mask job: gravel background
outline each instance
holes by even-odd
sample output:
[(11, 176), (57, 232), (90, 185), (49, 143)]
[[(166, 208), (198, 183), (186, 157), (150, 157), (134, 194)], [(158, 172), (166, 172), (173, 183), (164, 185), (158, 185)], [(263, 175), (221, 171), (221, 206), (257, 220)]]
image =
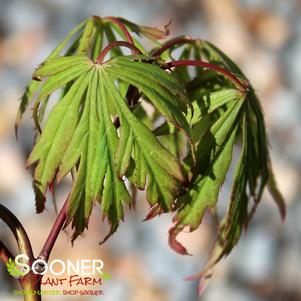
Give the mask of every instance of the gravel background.
[[(162, 27), (172, 18), (171, 35), (187, 34), (208, 39), (215, 43), (241, 65), (255, 87), (262, 101), (270, 140), (271, 153), (278, 182), (287, 202), (288, 211), (285, 223), (281, 223), (277, 210), (267, 193), (248, 232), (233, 253), (217, 267), (214, 278), (201, 300), (210, 301), (230, 300), (235, 301), (288, 301), (301, 300), (301, 204), (300, 200), (301, 184), (300, 178), (301, 168), (301, 109), (300, 105), (301, 81), (301, 0), (218, 0), (164, 0), (82, 1), (60, 0), (0, 0), (0, 202), (12, 210), (21, 220), (30, 233), (35, 251), (39, 250), (55, 216), (52, 204), (48, 203), (46, 212), (38, 216), (34, 215), (34, 202), (30, 176), (24, 168), (24, 160), (30, 149), (33, 139), (31, 133), (32, 125), (28, 120), (22, 124), (19, 143), (14, 140), (13, 126), (19, 98), (34, 69), (66, 33), (81, 20), (91, 15), (111, 15), (122, 16), (137, 23)], [(128, 211), (126, 222), (105, 246), (99, 248), (97, 243), (106, 229), (99, 221), (99, 213), (94, 212), (88, 232), (71, 246), (68, 235), (62, 233), (51, 258), (71, 259), (82, 258), (102, 258), (105, 262), (106, 271), (114, 276), (102, 286), (104, 297), (89, 297), (87, 300), (124, 301), (196, 301), (196, 283), (184, 282), (183, 278), (198, 271), (202, 266), (211, 246), (210, 231), (206, 223), (195, 233), (182, 235), (181, 239), (195, 256), (187, 258), (179, 256), (169, 249), (167, 243), (167, 233), (170, 222), (170, 217), (161, 217), (147, 223), (141, 223), (146, 207), (143, 203), (138, 205), (137, 214)], [(0, 300), (21, 300), (12, 296), (13, 284), (0, 262)], [(0, 238), (6, 241), (12, 250), (16, 245), (4, 224), (0, 222)], [(68, 185), (59, 189), (60, 199), (66, 196)], [(60, 300), (86, 300), (80, 297), (60, 297)], [(54, 300), (54, 297), (47, 297), (43, 300)]]

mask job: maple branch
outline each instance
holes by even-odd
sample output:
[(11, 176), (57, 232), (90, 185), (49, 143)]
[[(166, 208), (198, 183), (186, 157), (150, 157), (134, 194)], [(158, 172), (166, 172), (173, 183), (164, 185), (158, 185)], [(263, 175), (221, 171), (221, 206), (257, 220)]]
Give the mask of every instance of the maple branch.
[(5, 264), (8, 262), (9, 258), (13, 258), (14, 256), (12, 254), (2, 241), (0, 239), (0, 258), (3, 262)]
[(66, 214), (67, 200), (66, 200), (58, 215), (45, 243), (38, 257), (39, 259), (43, 259), (47, 262), (49, 258), (50, 254), (57, 239), (59, 234), (61, 231), (66, 221)]
[(128, 42), (124, 41), (114, 41), (107, 45), (101, 52), (96, 61), (96, 63), (102, 64), (107, 53), (113, 48), (121, 46), (126, 47), (132, 50), (133, 54), (142, 54), (142, 52), (134, 45)]
[(134, 41), (133, 41), (132, 37), (129, 32), (125, 25), (117, 18), (112, 16), (107, 16), (109, 17), (106, 17), (102, 20), (107, 20), (117, 25), (124, 34), (127, 40), (130, 44), (134, 45)]
[(0, 205), (0, 218), (5, 222), (12, 232), (17, 242), (18, 246), (20, 252), (27, 255), (32, 262), (34, 258), (34, 257), (31, 244), (27, 234), (23, 226), (16, 216), (7, 208), (1, 204)]
[(233, 73), (217, 65), (206, 62), (199, 60), (180, 60), (178, 61), (172, 61), (167, 63), (167, 67), (169, 68), (176, 67), (193, 66), (197, 66), (213, 70), (223, 75), (233, 83), (237, 88), (243, 92), (246, 92), (248, 88), (247, 84), (238, 79)]
[(178, 37), (171, 39), (166, 42), (158, 49), (152, 54), (154, 57), (158, 57), (159, 56), (165, 51), (173, 47), (173, 46), (181, 44), (193, 43), (196, 41), (189, 36), (181, 36), (179, 37)]

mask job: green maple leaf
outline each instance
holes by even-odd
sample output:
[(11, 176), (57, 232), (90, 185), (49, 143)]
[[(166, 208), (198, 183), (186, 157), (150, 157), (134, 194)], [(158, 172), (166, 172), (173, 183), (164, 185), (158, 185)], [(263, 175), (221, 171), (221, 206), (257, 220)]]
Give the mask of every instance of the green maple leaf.
[[(127, 176), (140, 190), (146, 187), (147, 199), (151, 205), (159, 204), (163, 211), (169, 211), (179, 189), (179, 183), (184, 180), (180, 166), (177, 160), (159, 141), (149, 128), (130, 111), (121, 90), (121, 84), (131, 85), (138, 88), (141, 93), (147, 97), (161, 114), (169, 121), (189, 135), (189, 126), (184, 116), (187, 111), (188, 101), (181, 85), (176, 79), (164, 71), (158, 66), (141, 62), (151, 60), (144, 56), (118, 57), (102, 65), (95, 64), (86, 56), (79, 55), (68, 57), (57, 57), (46, 60), (34, 73), (34, 78), (41, 79), (48, 77), (41, 87), (36, 103), (40, 102), (56, 90), (70, 83), (69, 89), (53, 108), (42, 132), (28, 160), (29, 165), (37, 163), (34, 175), (38, 208), (43, 207), (39, 203), (43, 202), (48, 185), (57, 177), (58, 182), (75, 167), (73, 188), (68, 199), (67, 223), (71, 222), (75, 228), (74, 238), (86, 228), (93, 205), (97, 201), (101, 203), (103, 211), (111, 223), (111, 233), (115, 231), (123, 214), (122, 203), (130, 203), (130, 197), (122, 177)], [(120, 120), (120, 130), (115, 129), (112, 118), (116, 113)]]
[[(219, 231), (217, 240), (207, 264), (202, 272), (194, 278), (205, 277), (209, 271), (223, 256), (227, 256), (238, 242), (244, 229), (246, 229), (250, 220), (262, 198), (264, 187), (268, 187), (278, 206), (282, 217), (284, 218), (285, 212), (284, 200), (276, 185), (270, 162), (264, 120), (261, 107), (258, 99), (250, 83), (246, 91), (239, 91), (234, 88), (231, 83), (224, 80), (216, 73), (197, 73), (194, 78), (184, 69), (178, 75), (185, 80), (190, 88), (190, 95), (193, 100), (196, 114), (192, 119), (192, 133), (194, 140), (198, 145), (196, 155), (196, 167), (193, 171), (193, 175), (189, 191), (178, 199), (177, 212), (174, 218), (175, 225), (171, 228), (169, 241), (172, 248), (182, 254), (188, 254), (186, 248), (176, 241), (176, 237), (187, 225), (191, 232), (198, 228), (206, 209), (216, 213), (216, 207), (220, 190), (227, 176), (232, 159), (232, 151), (235, 144), (239, 141), (241, 145), (240, 157), (236, 165), (232, 183), (232, 191), (228, 211), (219, 224)], [(235, 63), (231, 60), (220, 50), (208, 42), (199, 40), (192, 46), (186, 46), (190, 51), (195, 50), (193, 58), (197, 59), (201, 57), (230, 71), (243, 81), (247, 82), (247, 79)], [(188, 166), (191, 166), (191, 160), (188, 155), (187, 160)], [(249, 204), (253, 201), (251, 211)]]

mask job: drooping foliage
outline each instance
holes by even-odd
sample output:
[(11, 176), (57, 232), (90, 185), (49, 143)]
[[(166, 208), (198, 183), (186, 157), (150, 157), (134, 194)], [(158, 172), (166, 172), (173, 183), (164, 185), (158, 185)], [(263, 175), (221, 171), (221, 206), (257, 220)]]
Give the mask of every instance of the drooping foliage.
[[(125, 204), (131, 204), (132, 194), (128, 187), (132, 186), (145, 191), (147, 200), (151, 207), (147, 219), (166, 212), (173, 213), (173, 225), (169, 232), (169, 244), (177, 253), (188, 254), (187, 249), (177, 241), (176, 237), (185, 227), (194, 232), (199, 226), (207, 210), (213, 215), (218, 225), (216, 244), (204, 270), (193, 278), (206, 278), (214, 265), (223, 257), (229, 254), (247, 227), (262, 197), (264, 189), (268, 187), (277, 204), (283, 218), (285, 214), (284, 201), (276, 185), (271, 166), (263, 114), (259, 101), (249, 81), (237, 66), (220, 50), (207, 41), (185, 37), (181, 37), (159, 43), (168, 33), (168, 29), (163, 30), (137, 25), (124, 19), (112, 17), (102, 18), (94, 16), (78, 24), (36, 70), (21, 100), (16, 125), (16, 130), (27, 107), (33, 107), (32, 115), (37, 133), (36, 142), (28, 159), (28, 165), (34, 168), (33, 176), (37, 213), (44, 210), (47, 191), (68, 175), (72, 174), (73, 183), (67, 202), (67, 224), (71, 223), (74, 230), (73, 240), (87, 228), (93, 207), (96, 202), (100, 203), (102, 212), (109, 222), (111, 228), (107, 238), (118, 228), (119, 223), (124, 217), (123, 209)], [(216, 216), (219, 195), (226, 178), (233, 185), (227, 212), (220, 218)], [(148, 39), (153, 46), (148, 50), (143, 47), (143, 39)], [(48, 115), (46, 110), (51, 96), (55, 101)]]

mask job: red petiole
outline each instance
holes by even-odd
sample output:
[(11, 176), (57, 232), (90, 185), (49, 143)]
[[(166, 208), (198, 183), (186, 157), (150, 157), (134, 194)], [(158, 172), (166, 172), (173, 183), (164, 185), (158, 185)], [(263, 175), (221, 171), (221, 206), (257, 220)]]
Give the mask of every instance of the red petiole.
[(102, 64), (104, 60), (105, 57), (110, 50), (116, 47), (120, 47), (120, 46), (129, 48), (130, 49), (131, 49), (133, 54), (142, 54), (142, 52), (134, 45), (128, 42), (124, 41), (116, 41), (112, 42), (103, 49), (98, 57), (96, 61), (96, 63)]
[(240, 90), (244, 92), (248, 89), (248, 88), (247, 84), (238, 79), (233, 73), (217, 65), (206, 62), (199, 60), (178, 60), (180, 61), (176, 61), (168, 62), (167, 65), (168, 68), (179, 67), (192, 66), (201, 67), (213, 70), (223, 75), (228, 79)]
[(109, 17), (106, 17), (102, 20), (107, 20), (117, 25), (124, 34), (127, 40), (130, 44), (134, 45), (134, 41), (133, 41), (132, 37), (129, 32), (125, 25), (117, 18), (112, 16), (107, 16)]

